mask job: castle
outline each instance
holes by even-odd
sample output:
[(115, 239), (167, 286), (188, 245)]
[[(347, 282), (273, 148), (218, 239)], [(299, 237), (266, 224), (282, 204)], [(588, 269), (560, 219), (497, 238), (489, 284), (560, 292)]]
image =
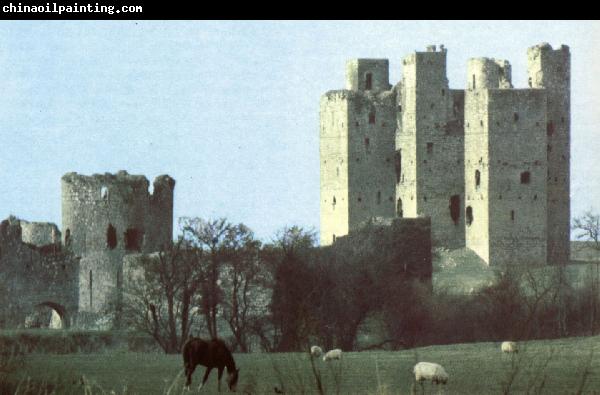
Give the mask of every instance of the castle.
[(3, 326), (21, 326), (26, 320), (26, 315), (32, 313), (38, 306), (47, 306), (57, 312), (65, 326), (90, 327), (112, 326), (112, 313), (123, 291), (123, 260), (129, 254), (154, 252), (163, 249), (172, 242), (173, 224), (173, 196), (175, 181), (167, 175), (159, 176), (154, 180), (151, 193), (148, 180), (143, 176), (131, 175), (124, 171), (114, 174), (96, 174), (91, 176), (69, 173), (62, 177), (62, 234), (56, 225), (47, 223), (31, 223), (13, 218), (3, 221), (0, 227), (0, 285), (7, 288), (3, 297), (3, 312), (13, 315)]
[(467, 247), (477, 253), (488, 265), (511, 264), (559, 264), (568, 262), (570, 221), (570, 52), (566, 45), (556, 49), (545, 43), (528, 49), (528, 89), (513, 89), (509, 61), (485, 58), (469, 59), (467, 67), (467, 86), (465, 90), (449, 89), (446, 73), (447, 49), (430, 45), (425, 52), (415, 52), (402, 60), (402, 80), (392, 88), (389, 82), (389, 63), (387, 59), (357, 59), (346, 64), (346, 90), (329, 91), (322, 96), (320, 104), (320, 169), (321, 245), (329, 245), (374, 217), (430, 217), (434, 245), (455, 248)]

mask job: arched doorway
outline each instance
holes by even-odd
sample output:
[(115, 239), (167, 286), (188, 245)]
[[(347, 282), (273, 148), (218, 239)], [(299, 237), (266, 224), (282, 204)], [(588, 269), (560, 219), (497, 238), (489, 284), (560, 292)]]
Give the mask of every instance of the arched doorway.
[(46, 301), (39, 304), (34, 307), (34, 311), (26, 317), (25, 324), (26, 329), (27, 328), (64, 329), (69, 327), (69, 322), (65, 307), (55, 302)]

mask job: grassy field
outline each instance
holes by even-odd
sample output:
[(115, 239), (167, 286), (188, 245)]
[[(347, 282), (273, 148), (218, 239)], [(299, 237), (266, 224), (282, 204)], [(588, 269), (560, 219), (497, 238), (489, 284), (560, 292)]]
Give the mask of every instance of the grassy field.
[[(522, 351), (514, 359), (500, 352), (498, 343), (484, 343), (435, 346), (396, 352), (364, 352), (344, 353), (342, 361), (324, 362), (320, 359), (316, 364), (324, 379), (325, 394), (410, 394), (413, 383), (411, 370), (416, 360), (440, 362), (445, 367), (451, 378), (442, 391), (447, 394), (499, 394), (516, 372), (509, 393), (536, 393), (559, 394), (577, 393), (581, 385), (583, 374), (589, 364), (589, 373), (586, 378), (584, 393), (600, 392), (600, 336), (531, 342), (522, 345)], [(12, 374), (11, 380), (58, 381), (76, 383), (83, 374), (88, 383), (94, 383), (95, 393), (138, 394), (164, 394), (172, 384), (171, 394), (183, 394), (182, 362), (180, 356), (146, 353), (115, 352), (99, 354), (44, 355), (27, 355), (23, 370)], [(243, 354), (235, 355), (240, 371), (239, 393), (265, 394), (274, 393), (273, 386), (283, 387), (286, 393), (316, 393), (308, 355), (297, 353), (293, 354)], [(216, 393), (216, 372), (213, 372), (202, 393)], [(195, 391), (204, 372), (201, 366), (195, 373), (193, 382)], [(426, 393), (438, 393), (429, 383), (425, 387)], [(67, 393), (83, 393), (83, 389), (72, 385), (73, 389)]]

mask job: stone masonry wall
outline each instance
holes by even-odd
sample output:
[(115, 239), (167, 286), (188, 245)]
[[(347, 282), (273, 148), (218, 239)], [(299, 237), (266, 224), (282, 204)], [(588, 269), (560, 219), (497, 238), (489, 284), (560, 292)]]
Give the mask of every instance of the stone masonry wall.
[(547, 118), (546, 123), (548, 172), (547, 177), (547, 211), (548, 233), (547, 255), (550, 264), (563, 264), (569, 261), (570, 251), (570, 104), (570, 54), (569, 47), (564, 45), (554, 51), (549, 44), (542, 44), (528, 48), (528, 65), (529, 85), (533, 88), (544, 89), (547, 93)]
[[(555, 50), (546, 43), (528, 49), (529, 89), (513, 89), (511, 64), (505, 60), (486, 58), (470, 59), (467, 66), (467, 90), (449, 90), (446, 75), (446, 49), (429, 46), (426, 52), (415, 52), (403, 60), (402, 79), (392, 90), (389, 84), (388, 60), (382, 59), (360, 59), (347, 63), (346, 90), (326, 93), (321, 103), (321, 240), (324, 246), (359, 226), (361, 222), (373, 217), (431, 217), (433, 244), (451, 248), (466, 246), (472, 249), (489, 264), (516, 263), (544, 264), (566, 262), (569, 256), (570, 108), (570, 54), (567, 45)], [(396, 196), (390, 200), (387, 195), (391, 177)], [(389, 122), (395, 123), (396, 135), (390, 138)], [(394, 153), (386, 144), (394, 140)]]
[[(0, 328), (24, 327), (28, 315), (35, 313), (36, 308), (44, 306), (54, 309), (61, 317), (64, 326), (69, 326), (78, 308), (78, 294), (79, 260), (70, 253), (62, 251), (59, 245), (44, 246), (38, 247), (32, 243), (24, 242), (22, 238), (22, 224), (28, 222), (9, 219), (0, 222), (0, 298), (2, 302), (0, 314)], [(55, 224), (47, 224), (46, 230), (56, 228)], [(30, 235), (24, 237), (29, 240)]]
[(452, 248), (463, 247), (465, 243), (464, 234), (464, 219), (462, 215), (464, 200), (464, 174), (462, 165), (464, 140), (461, 118), (463, 111), (462, 96), (455, 91), (449, 91), (446, 75), (446, 49), (437, 50), (432, 46), (427, 52), (417, 52), (403, 59), (402, 104), (401, 108), (402, 128), (398, 130), (396, 140), (397, 156), (401, 157), (399, 182), (397, 182), (397, 207), (402, 200), (403, 217), (431, 216), (432, 225), (432, 235), (434, 243)]
[(77, 256), (82, 257), (79, 295), (81, 313), (103, 314), (118, 297), (122, 273), (122, 263), (124, 255), (129, 253), (150, 252), (158, 250), (172, 239), (173, 188), (175, 183), (173, 179), (167, 176), (158, 177), (155, 181), (153, 195), (148, 192), (149, 182), (144, 176), (131, 175), (123, 171), (115, 175), (111, 174), (85, 176), (74, 173), (69, 173), (62, 177), (62, 208), (64, 245)]

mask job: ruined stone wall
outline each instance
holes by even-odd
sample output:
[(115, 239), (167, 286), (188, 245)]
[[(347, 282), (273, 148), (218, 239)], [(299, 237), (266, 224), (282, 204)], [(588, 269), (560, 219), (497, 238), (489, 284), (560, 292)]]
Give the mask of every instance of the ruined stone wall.
[(347, 90), (329, 92), (321, 98), (321, 127), (320, 144), (321, 166), (321, 245), (327, 245), (367, 219), (374, 216), (394, 216), (394, 136), (396, 125), (396, 96), (388, 81), (388, 61), (379, 59), (358, 59), (347, 62)]
[(74, 173), (69, 173), (62, 177), (62, 200), (63, 234), (65, 247), (82, 258), (81, 266), (80, 313), (105, 313), (107, 307), (117, 299), (122, 275), (122, 261), (125, 254), (141, 252), (152, 252), (158, 250), (172, 239), (173, 187), (175, 183), (173, 179), (167, 176), (158, 177), (154, 183), (154, 194), (148, 192), (149, 182), (144, 176), (131, 175), (123, 171), (115, 175), (111, 174), (85, 176)]
[(489, 165), (490, 161), (489, 138), (487, 127), (489, 123), (488, 115), (489, 91), (485, 89), (470, 89), (465, 92), (465, 157), (464, 161), (465, 181), (465, 214), (466, 236), (466, 246), (479, 255), (485, 262), (489, 263), (489, 244), (490, 230), (489, 205), (490, 189), (489, 184), (490, 176)]
[(21, 232), (21, 238), (23, 242), (40, 247), (44, 246), (61, 244), (61, 233), (55, 224), (43, 222), (31, 222), (20, 220)]
[(555, 50), (548, 44), (542, 44), (528, 48), (528, 71), (530, 87), (544, 89), (547, 94), (547, 118), (546, 123), (548, 172), (547, 177), (547, 206), (548, 240), (547, 247), (548, 263), (553, 264), (561, 264), (569, 261), (570, 249), (570, 54), (569, 47), (564, 45)]
[(546, 182), (547, 164), (545, 151), (546, 141), (545, 125), (546, 121), (546, 97), (543, 91), (527, 89), (517, 90), (489, 90), (489, 100), (490, 168), (490, 264), (530, 264), (541, 265), (546, 264), (546, 243), (547, 237)]
[(469, 78), (467, 85), (469, 90), (501, 88), (504, 89), (512, 88), (512, 75), (510, 63), (508, 61), (504, 60), (489, 58), (474, 58), (469, 60), (467, 66), (467, 74)]
[(354, 59), (346, 62), (346, 84), (345, 89), (351, 91), (374, 91), (372, 92), (386, 91), (391, 89), (389, 82), (389, 61), (386, 59)]
[(320, 245), (327, 245), (332, 243), (336, 237), (348, 233), (349, 210), (348, 193), (348, 96), (351, 92), (345, 91), (332, 91), (327, 93), (321, 98), (320, 113), (320, 234)]
[(402, 216), (407, 217), (430, 216), (432, 223), (432, 235), (434, 243), (453, 248), (464, 247), (464, 218), (460, 215), (464, 200), (464, 174), (462, 165), (464, 140), (464, 134), (460, 117), (462, 113), (462, 95), (458, 92), (449, 90), (446, 75), (446, 51), (442, 47), (439, 52), (433, 47), (429, 47), (427, 52), (417, 52), (403, 59), (403, 73), (402, 90), (399, 110), (402, 118), (402, 127), (398, 129), (396, 140), (397, 157), (400, 157), (400, 173), (397, 179), (397, 211), (402, 204)]
[(471, 248), (490, 265), (505, 264), (546, 264), (546, 193), (545, 176), (547, 169), (545, 153), (546, 139), (545, 135), (546, 103), (545, 92), (531, 89), (512, 90), (508, 62), (482, 58), (470, 60), (468, 69), (469, 87), (466, 93), (465, 124), (465, 172), (467, 203), (467, 247)]
[[(61, 317), (65, 326), (69, 326), (78, 308), (79, 260), (71, 254), (61, 250), (60, 245), (45, 245), (38, 247), (35, 243), (23, 242), (22, 226), (30, 230), (32, 228), (27, 222), (14, 219), (3, 220), (0, 226), (0, 298), (2, 302), (0, 308), (0, 328), (24, 327), (27, 316), (34, 313), (39, 306), (44, 306), (54, 309)], [(47, 224), (37, 229), (56, 229), (55, 224)], [(26, 240), (31, 236), (24, 235)]]
[[(387, 60), (361, 59), (347, 62), (346, 91), (329, 92), (321, 102), (321, 241), (324, 246), (372, 217), (431, 217), (434, 245), (456, 248), (466, 245), (490, 264), (511, 263), (558, 263), (568, 260), (570, 211), (569, 194), (570, 56), (568, 46), (553, 50), (547, 43), (528, 49), (530, 89), (513, 89), (511, 65), (506, 60), (483, 58), (470, 59), (467, 66), (467, 91), (449, 89), (446, 74), (446, 49), (429, 46), (426, 52), (417, 52), (403, 59), (402, 81), (390, 90)], [(389, 138), (388, 122), (394, 122), (396, 131), (394, 138)], [(394, 186), (394, 199), (387, 198), (390, 177)], [(387, 147), (388, 141), (394, 141), (394, 153)]]
[(350, 96), (349, 105), (349, 155), (348, 162), (349, 176), (348, 181), (349, 195), (349, 230), (354, 229), (366, 220), (372, 217), (395, 217), (394, 158), (394, 144), (396, 125), (396, 96), (394, 91), (384, 91), (372, 94), (359, 92)]
[(149, 212), (146, 219), (146, 230), (147, 230), (144, 249), (146, 251), (150, 250), (155, 251), (162, 249), (163, 246), (167, 246), (171, 244), (173, 240), (173, 220), (174, 194), (175, 180), (167, 175), (162, 175), (155, 178), (153, 182), (153, 191), (150, 197)]

